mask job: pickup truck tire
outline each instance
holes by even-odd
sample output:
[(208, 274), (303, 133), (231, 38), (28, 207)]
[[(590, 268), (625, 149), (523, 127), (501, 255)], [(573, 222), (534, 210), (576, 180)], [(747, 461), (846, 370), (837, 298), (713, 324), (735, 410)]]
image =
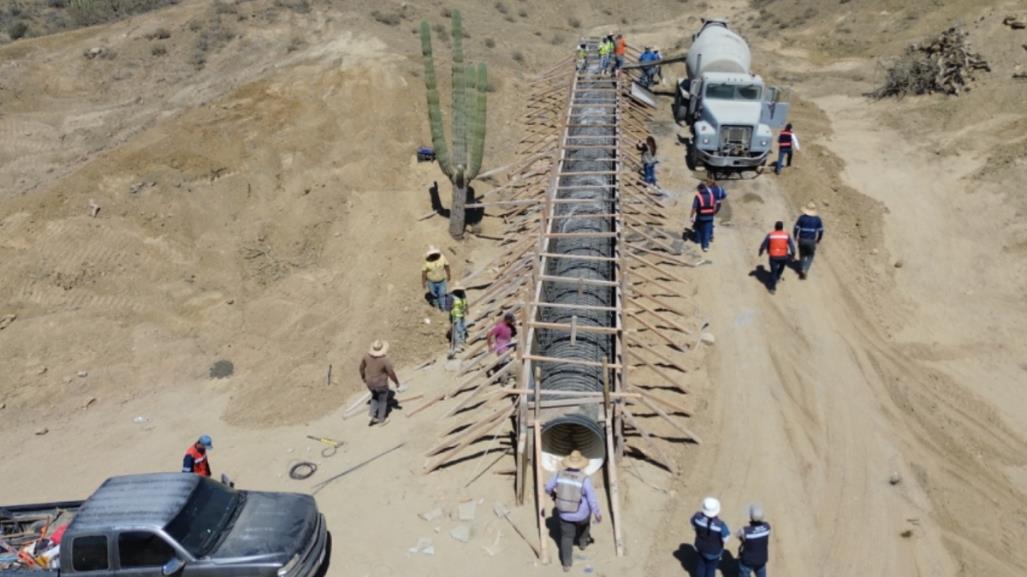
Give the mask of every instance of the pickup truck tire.
[(694, 146), (690, 140), (686, 147), (686, 155), (685, 159), (687, 168), (690, 170), (696, 170), (696, 155)]

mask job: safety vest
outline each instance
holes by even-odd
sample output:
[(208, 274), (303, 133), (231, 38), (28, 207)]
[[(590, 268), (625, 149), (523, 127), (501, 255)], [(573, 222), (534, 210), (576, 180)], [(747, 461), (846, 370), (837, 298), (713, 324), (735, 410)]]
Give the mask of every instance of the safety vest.
[(789, 130), (782, 130), (779, 134), (778, 139), (778, 143), (780, 148), (786, 148), (790, 149), (792, 146), (792, 137), (793, 133)]
[(698, 211), (700, 215), (711, 216), (716, 213), (716, 198), (713, 192), (704, 186), (701, 190), (697, 191), (696, 196), (699, 203), (699, 207)]
[(577, 57), (580, 59), (585, 59), (587, 55), (587, 51), (584, 49), (579, 49), (577, 52)]
[(424, 270), (426, 273), (427, 279), (432, 282), (439, 282), (445, 280), (445, 268), (447, 265), (447, 260), (443, 257), (439, 257), (437, 260), (431, 261), (426, 260), (424, 264)]
[(194, 444), (187, 449), (186, 454), (193, 458), (193, 468), (192, 472), (203, 477), (211, 477), (211, 473), (206, 454), (198, 452)]
[(556, 483), (556, 505), (559, 512), (566, 513), (574, 513), (578, 511), (582, 500), (584, 482), (587, 477), (584, 472), (580, 471), (565, 470), (557, 474)]
[(771, 529), (770, 524), (763, 522), (753, 522), (748, 526), (743, 528), (743, 536), (740, 554), (740, 562), (748, 567), (757, 568), (766, 564), (768, 560), (768, 546)]
[(454, 295), (450, 312), (451, 314), (451, 318), (455, 320), (463, 318), (466, 314), (467, 306), (467, 302), (466, 298), (459, 298)]
[(718, 517), (706, 517), (702, 512), (698, 512), (693, 516), (692, 523), (696, 532), (696, 536), (694, 544), (697, 551), (702, 554), (708, 556), (717, 556), (723, 551), (724, 541), (722, 530), (723, 524)]
[(615, 46), (615, 54), (619, 56), (624, 56), (626, 51), (626, 41), (622, 38), (617, 40)]
[(612, 43), (604, 42), (599, 43), (598, 52), (600, 56), (608, 56), (611, 52), (613, 47)]
[(786, 231), (775, 231), (769, 233), (768, 251), (770, 258), (784, 258), (788, 256), (789, 252), (789, 246), (790, 236)]

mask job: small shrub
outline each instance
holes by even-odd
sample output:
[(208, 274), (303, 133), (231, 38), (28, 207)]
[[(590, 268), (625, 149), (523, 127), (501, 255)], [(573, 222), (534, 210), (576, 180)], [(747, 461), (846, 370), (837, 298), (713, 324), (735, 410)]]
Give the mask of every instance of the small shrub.
[(400, 14), (392, 13), (384, 13), (377, 10), (371, 11), (371, 17), (377, 22), (390, 26), (396, 26), (400, 24), (402, 20), (402, 16)]
[(568, 20), (568, 24), (571, 28), (576, 29), (580, 28), (582, 24), (581, 23), (581, 22), (578, 18), (574, 17), (570, 17)]
[(444, 18), (449, 18), (452, 16), (452, 12), (450, 8), (447, 7), (442, 9), (441, 14)]
[(47, 0), (47, 6), (52, 8), (61, 9), (66, 8), (68, 4), (68, 0)]
[(25, 36), (28, 31), (28, 25), (23, 21), (19, 20), (10, 24), (7, 29), (7, 33), (12, 40), (17, 40)]
[(162, 45), (155, 45), (151, 47), (151, 55), (158, 57), (166, 55), (167, 51), (166, 47)]
[(496, 44), (493, 38), (486, 38), (484, 41), (484, 45), (488, 48), (494, 48)]
[(287, 47), (287, 52), (290, 53), (297, 51), (304, 47), (306, 43), (302, 38), (298, 37), (293, 37)]
[(305, 14), (311, 11), (309, 0), (275, 0), (275, 5), (279, 7), (288, 9), (296, 13)]
[(448, 38), (448, 32), (447, 28), (444, 24), (440, 23), (436, 23), (432, 25), (432, 30), (436, 35), (438, 37), (444, 40), (444, 39)]
[(523, 64), (525, 59), (523, 54), (519, 51), (514, 51), (511, 55), (512, 58), (515, 62)]
[(528, 13), (526, 9), (522, 8), (518, 10), (518, 15), (522, 18), (526, 18), (528, 17)]
[(170, 38), (171, 34), (170, 31), (165, 28), (161, 27), (151, 33), (146, 35), (146, 38), (150, 40), (162, 40)]
[(505, 3), (501, 1), (497, 1), (494, 5), (495, 9), (502, 14), (506, 15), (509, 11), (508, 7)]

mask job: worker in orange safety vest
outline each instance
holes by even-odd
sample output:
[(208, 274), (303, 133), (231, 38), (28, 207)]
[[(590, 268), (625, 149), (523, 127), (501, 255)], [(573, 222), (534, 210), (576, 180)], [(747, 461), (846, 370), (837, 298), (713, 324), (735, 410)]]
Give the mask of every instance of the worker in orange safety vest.
[(774, 230), (767, 234), (759, 249), (759, 253), (761, 257), (765, 251), (769, 254), (770, 278), (767, 284), (770, 293), (775, 294), (776, 286), (781, 277), (783, 272), (789, 261), (795, 255), (795, 246), (790, 234), (784, 230), (784, 225), (782, 221), (776, 221)]
[(208, 435), (202, 435), (195, 443), (188, 448), (184, 457), (182, 471), (184, 473), (193, 473), (205, 477), (211, 477), (211, 470), (207, 452), (212, 449), (212, 438)]

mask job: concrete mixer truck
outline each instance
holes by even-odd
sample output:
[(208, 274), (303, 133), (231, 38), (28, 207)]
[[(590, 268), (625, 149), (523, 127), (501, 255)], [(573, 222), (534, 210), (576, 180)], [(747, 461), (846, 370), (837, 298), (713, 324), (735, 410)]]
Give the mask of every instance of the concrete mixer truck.
[(700, 30), (694, 34), (692, 43), (686, 54), (662, 59), (658, 64), (685, 61), (686, 77), (678, 81), (673, 104), (673, 113), (676, 121), (687, 125), (690, 129), (686, 160), (690, 170), (700, 166), (715, 172), (753, 170), (765, 164), (771, 151), (773, 136), (772, 130), (782, 127), (786, 122), (789, 110), (788, 104), (779, 100), (779, 90), (766, 86), (762, 78), (751, 71), (751, 53), (746, 41), (729, 28), (725, 20), (704, 19)]

